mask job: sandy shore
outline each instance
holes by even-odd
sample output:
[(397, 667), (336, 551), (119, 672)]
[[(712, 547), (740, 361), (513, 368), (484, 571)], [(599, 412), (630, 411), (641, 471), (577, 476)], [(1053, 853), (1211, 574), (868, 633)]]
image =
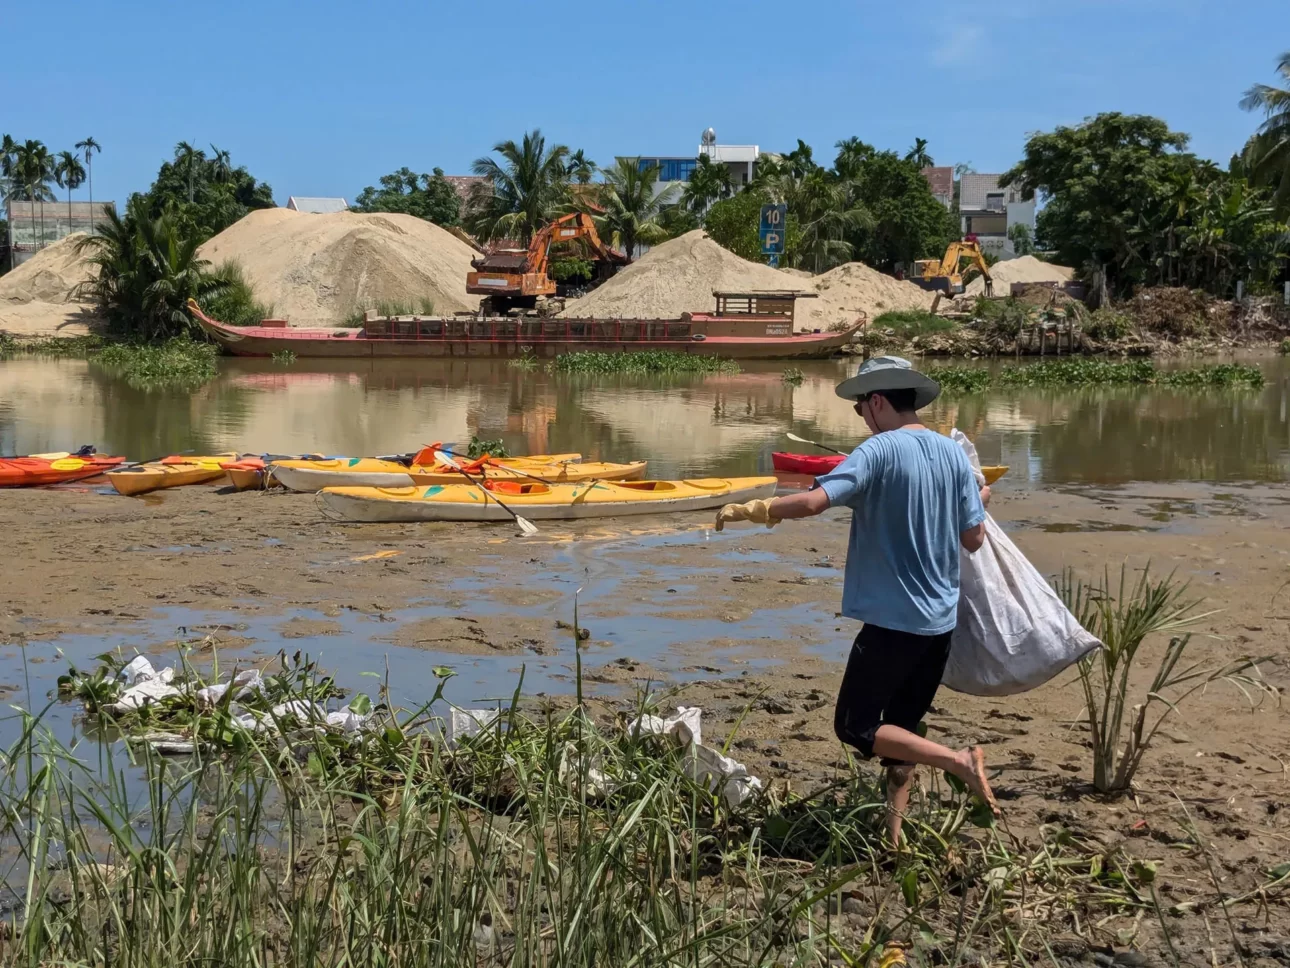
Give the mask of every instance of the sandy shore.
[[(137, 500), (108, 496), (84, 486), (69, 491), (0, 491), (0, 510), (9, 556), (0, 622), (0, 697), (21, 692), (19, 642), (25, 642), (27, 660), (56, 668), (70, 652), (123, 644), (161, 652), (188, 633), (207, 634), (227, 649), (272, 654), (280, 648), (324, 651), (323, 663), (351, 670), (396, 665), (405, 692), (416, 694), (418, 670), (447, 656), (463, 669), (461, 703), (494, 688), (510, 692), (523, 665), (530, 693), (569, 691), (573, 649), (567, 623), (578, 587), (587, 682), (601, 713), (620, 710), (640, 687), (677, 691), (673, 702), (702, 706), (719, 736), (751, 705), (734, 749), (762, 777), (801, 788), (828, 781), (843, 764), (830, 722), (853, 623), (837, 618), (848, 521), (837, 514), (767, 530), (744, 527), (715, 535), (703, 515), (570, 527), (552, 521), (536, 539), (519, 539), (503, 528), (424, 525), (341, 525), (323, 520), (310, 496), (187, 488)], [(1147, 755), (1132, 798), (1103, 798), (1090, 792), (1091, 766), (1078, 681), (1071, 671), (1028, 695), (987, 701), (943, 691), (928, 722), (934, 737), (951, 744), (984, 743), (1011, 835), (1030, 843), (1040, 824), (1060, 823), (1134, 857), (1159, 861), (1163, 903), (1214, 895), (1203, 853), (1189, 831), (1193, 822), (1217, 864), (1224, 892), (1241, 894), (1267, 882), (1266, 869), (1290, 858), (1290, 719), (1269, 700), (1252, 710), (1238, 691), (1221, 684), (1190, 700)], [(1281, 487), (1168, 485), (1030, 492), (1004, 483), (991, 509), (1041, 571), (1051, 575), (1067, 565), (1089, 578), (1124, 561), (1187, 578), (1218, 612), (1200, 623), (1192, 657), (1208, 666), (1245, 654), (1281, 654), (1263, 670), (1282, 691), (1290, 680), (1283, 647), (1290, 614), (1290, 506)], [(1290, 916), (1284, 906), (1236, 908), (1255, 965), (1263, 950), (1290, 952)], [(1181, 937), (1208, 951), (1200, 917), (1182, 920)], [(1154, 663), (1165, 643), (1153, 642), (1145, 651)]]

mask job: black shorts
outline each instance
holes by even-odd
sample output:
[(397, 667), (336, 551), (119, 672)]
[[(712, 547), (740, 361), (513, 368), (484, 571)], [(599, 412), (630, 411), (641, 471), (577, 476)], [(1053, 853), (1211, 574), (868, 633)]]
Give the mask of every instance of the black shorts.
[[(946, 665), (952, 631), (930, 637), (865, 624), (854, 642), (839, 693), (835, 715), (835, 732), (839, 739), (860, 751), (866, 759), (872, 757), (875, 734), (880, 725), (891, 724), (914, 733), (930, 708)], [(903, 765), (901, 761), (882, 758), (883, 766)]]

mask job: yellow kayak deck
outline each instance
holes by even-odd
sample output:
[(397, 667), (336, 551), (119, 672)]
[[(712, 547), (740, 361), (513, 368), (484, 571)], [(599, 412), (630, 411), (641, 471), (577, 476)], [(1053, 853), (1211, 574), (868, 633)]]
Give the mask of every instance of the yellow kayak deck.
[(461, 483), (393, 488), (357, 487), (327, 488), (321, 492), (321, 501), (330, 512), (347, 520), (392, 522), (407, 521), (510, 521), (510, 515), (497, 501), (532, 519), (565, 519), (713, 509), (723, 505), (774, 496), (777, 480), (771, 477), (666, 481), (598, 481), (575, 483), (502, 482), (487, 489)]
[(107, 472), (105, 476), (121, 495), (133, 496), (164, 488), (206, 483), (223, 479), (226, 474), (223, 465), (238, 458), (236, 452), (217, 455), (184, 457), (177, 459), (140, 464)]

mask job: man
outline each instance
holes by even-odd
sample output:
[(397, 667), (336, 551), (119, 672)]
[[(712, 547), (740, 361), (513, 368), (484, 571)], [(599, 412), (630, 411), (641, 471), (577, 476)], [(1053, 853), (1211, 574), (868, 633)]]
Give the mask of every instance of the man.
[(921, 424), (916, 413), (939, 396), (940, 385), (897, 356), (866, 360), (856, 375), (837, 386), (837, 395), (850, 400), (873, 434), (830, 473), (820, 476), (811, 490), (790, 496), (722, 507), (716, 520), (719, 531), (725, 522), (747, 520), (773, 527), (779, 520), (817, 515), (831, 507), (846, 506), (853, 510), (843, 594), (842, 614), (864, 623), (850, 654), (836, 706), (835, 732), (867, 758), (877, 754), (887, 769), (888, 827), (893, 846), (899, 844), (901, 821), (909, 799), (916, 763), (954, 773), (998, 814), (979, 746), (955, 751), (920, 736), (917, 728), (933, 702), (946, 663), (959, 601), (959, 545), (971, 553), (982, 547), (988, 487), (978, 489), (972, 469), (959, 445)]

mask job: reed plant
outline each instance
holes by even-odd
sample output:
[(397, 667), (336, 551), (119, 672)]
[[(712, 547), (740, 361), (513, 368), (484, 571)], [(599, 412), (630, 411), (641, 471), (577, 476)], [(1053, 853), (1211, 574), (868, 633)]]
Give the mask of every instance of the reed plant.
[[(1097, 932), (1101, 920), (1148, 911), (1152, 898), (1129, 858), (1056, 825), (1027, 847), (995, 828), (987, 810), (935, 778), (916, 795), (898, 855), (884, 842), (883, 791), (864, 773), (848, 767), (805, 794), (780, 786), (735, 809), (685, 773), (687, 751), (657, 737), (633, 735), (622, 722), (653, 709), (656, 697), (643, 694), (618, 722), (596, 721), (579, 701), (563, 713), (549, 703), (521, 714), (520, 689), (489, 728), (451, 745), (438, 728), (449, 669), (435, 669), (436, 688), (416, 710), (395, 709), (386, 686), (371, 703), (349, 701), (373, 714), (366, 729), (347, 734), (316, 727), (280, 734), (247, 730), (232, 741), (220, 707), (203, 711), (181, 698), (145, 716), (111, 713), (119, 657), (97, 672), (69, 673), (69, 694), (86, 700), (90, 724), (103, 738), (96, 769), (85, 749), (60, 745), (36, 713), (20, 713), (20, 735), (0, 756), (0, 963), (13, 966), (398, 965), (689, 966), (866, 964), (889, 938), (917, 944), (929, 960), (957, 964), (971, 948), (1020, 964), (1043, 958), (1052, 931)], [(338, 702), (331, 678), (306, 660), (282, 658), (272, 696)], [(162, 758), (145, 742), (126, 746), (105, 741), (123, 733), (138, 738), (158, 728), (183, 729), (198, 740), (191, 757)], [(143, 790), (124, 782), (132, 770)]]
[[(1259, 674), (1259, 664), (1268, 660), (1245, 657), (1214, 667), (1202, 663), (1182, 664), (1193, 634), (1188, 630), (1215, 612), (1200, 612), (1201, 599), (1190, 597), (1188, 585), (1171, 575), (1155, 580), (1146, 566), (1134, 579), (1124, 565), (1115, 581), (1108, 570), (1100, 582), (1086, 583), (1067, 570), (1056, 583), (1057, 592), (1084, 628), (1099, 638), (1103, 645), (1078, 663), (1093, 754), (1093, 784), (1102, 793), (1127, 790), (1158, 731), (1183, 701), (1211, 684), (1224, 682), (1235, 686), (1248, 701), (1259, 695), (1278, 700), (1279, 694)], [(1170, 636), (1144, 695), (1133, 695), (1132, 679), (1144, 643), (1152, 636)]]

